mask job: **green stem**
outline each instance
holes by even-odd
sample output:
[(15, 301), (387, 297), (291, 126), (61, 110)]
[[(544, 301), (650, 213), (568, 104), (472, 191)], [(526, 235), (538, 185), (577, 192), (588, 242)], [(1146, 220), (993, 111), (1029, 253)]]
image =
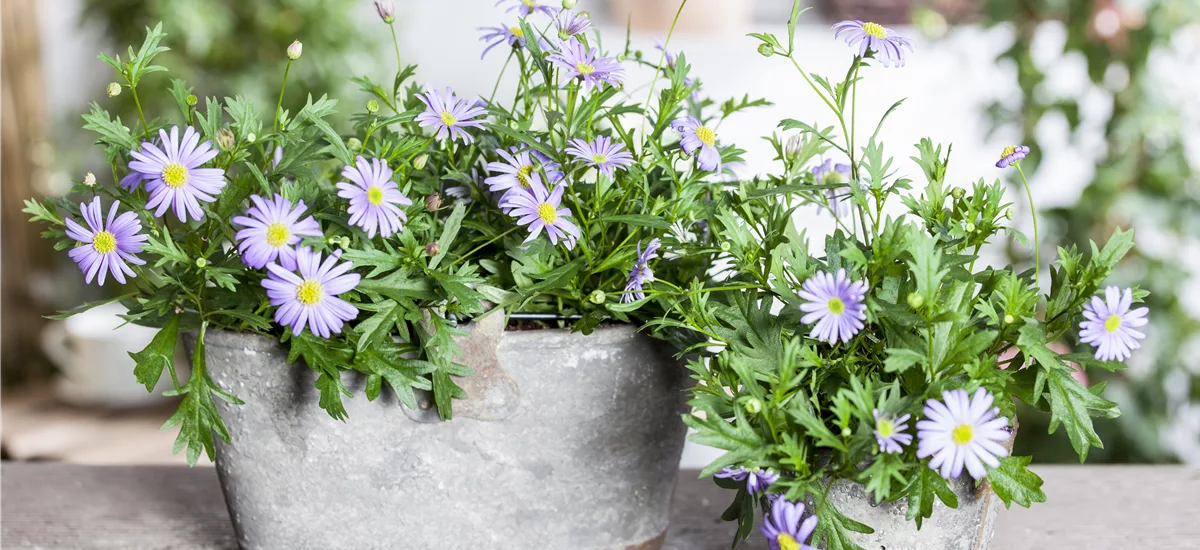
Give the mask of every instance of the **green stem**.
[[(683, 10), (687, 3), (687, 0), (682, 0), (673, 19), (672, 23), (664, 41), (662, 51), (653, 77), (650, 84), (646, 100), (643, 104), (649, 109), (658, 77), (662, 70), (673, 33)], [(645, 123), (647, 117), (643, 117), (641, 131), (645, 132)], [(659, 113), (660, 118), (664, 113)]]
[(394, 23), (389, 23), (389, 27), (391, 32), (397, 64), (397, 75), (399, 75), (403, 68), (401, 64), (401, 58), (398, 45), (398, 40), (394, 26)]
[[(489, 104), (493, 103), (494, 99), (503, 76), (513, 57), (515, 50), (511, 50), (498, 76), (488, 101)], [(515, 107), (515, 100), (514, 102), (514, 109)]]
[(480, 245), (459, 257), (447, 265), (447, 268), (451, 267), (457, 264), (458, 262), (470, 257), (475, 253), (481, 250), (485, 247), (508, 235), (522, 226), (514, 226), (508, 230)]
[(141, 104), (137, 94), (136, 87), (132, 83), (129, 86), (142, 125), (144, 138), (148, 140), (149, 138), (149, 128), (146, 122)]
[(285, 67), (285, 71), (277, 103), (273, 125), (273, 133), (277, 133), (279, 129), (278, 130), (279, 115), (281, 111), (283, 97), (289, 72), (293, 60), (289, 59)]
[(1030, 212), (1033, 225), (1035, 256), (1035, 284), (1039, 287), (1039, 293), (1041, 289), (1040, 282), (1040, 241), (1036, 209), (1032, 193), (1026, 177), (1018, 161), (1012, 165), (1016, 167), (1026, 191), (1030, 207)]

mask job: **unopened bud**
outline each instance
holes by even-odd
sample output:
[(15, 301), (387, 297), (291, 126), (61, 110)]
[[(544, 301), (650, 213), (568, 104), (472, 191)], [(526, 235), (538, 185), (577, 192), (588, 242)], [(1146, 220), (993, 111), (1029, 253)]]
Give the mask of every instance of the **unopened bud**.
[(1006, 219), (1010, 220), (1010, 221), (1014, 219), (1015, 215), (1012, 209), (1010, 209), (1012, 208), (1006, 209), (1005, 214)]
[(432, 212), (437, 210), (441, 208), (443, 203), (441, 196), (435, 192), (425, 198), (425, 207), (426, 211)]
[(852, 435), (852, 431), (849, 427), (846, 427), (842, 428), (841, 433), (842, 437), (848, 437)]
[(379, 110), (379, 106), (378, 101), (374, 99), (369, 99), (366, 105), (366, 108), (369, 113), (374, 113)]
[(759, 54), (765, 57), (769, 57), (773, 55), (774, 49), (771, 45), (766, 43), (761, 43), (757, 49)]
[(413, 165), (414, 169), (418, 170), (422, 170), (426, 166), (428, 159), (428, 154), (421, 154), (414, 160)]
[(351, 240), (349, 236), (342, 236), (339, 241), (340, 247), (343, 248), (347, 248), (351, 245)]
[(107, 85), (106, 90), (109, 97), (114, 97), (119, 95), (122, 91), (122, 86), (116, 82), (112, 82)]
[(395, 6), (393, 0), (376, 0), (374, 3), (377, 13), (383, 22), (390, 25), (395, 21)]
[(425, 250), (427, 255), (431, 257), (436, 256), (441, 252), (441, 246), (436, 242), (431, 242), (426, 245)]
[(604, 304), (606, 300), (606, 294), (604, 291), (596, 289), (589, 295), (589, 299), (593, 304), (600, 305)]
[(195, 258), (194, 264), (195, 262), (196, 267), (203, 269), (208, 265), (207, 259), (203, 257)]
[(1007, 324), (1012, 324), (1015, 322), (1015, 318), (1010, 314), (1006, 314), (1004, 317), (1004, 323)]
[(96, 177), (92, 172), (87, 172), (82, 182), (85, 186), (89, 187), (93, 187), (96, 183)]
[(219, 149), (226, 151), (233, 149), (235, 142), (235, 137), (232, 131), (226, 127), (217, 132), (215, 139), (217, 145)]
[(198, 97), (193, 94), (189, 94), (185, 99), (186, 104), (190, 106), (195, 106), (198, 101)]
[(361, 150), (363, 144), (360, 140), (354, 137), (352, 137), (347, 140), (346, 144), (349, 149), (354, 151)]
[(249, 143), (253, 143), (256, 141), (257, 137), (255, 133), (251, 132), (245, 136), (245, 140)]
[(618, 63), (625, 62), (626, 58), (625, 54), (622, 53), (617, 56), (616, 59)]
[(969, 233), (973, 233), (976, 229), (976, 225), (971, 222), (966, 222), (963, 226), (964, 232)]
[(576, 0), (562, 0), (561, 5), (563, 9), (573, 9), (576, 4)]
[(731, 248), (731, 244), (727, 241), (722, 241), (720, 245), (721, 250), (725, 252), (728, 252)]
[(296, 60), (301, 57), (303, 48), (302, 44), (299, 40), (295, 40), (292, 44), (288, 46), (287, 51), (287, 55), (290, 60)]
[(914, 309), (920, 309), (924, 304), (924, 298), (919, 293), (913, 292), (908, 295), (906, 300), (910, 307)]
[(762, 409), (762, 405), (761, 401), (757, 398), (752, 397), (744, 402), (744, 408), (746, 412), (752, 415), (756, 415), (760, 413)]
[(965, 192), (963, 188), (955, 187), (951, 192), (954, 199), (961, 200), (965, 196)]
[(786, 143), (784, 148), (786, 156), (793, 157), (798, 156), (803, 145), (803, 138), (799, 133), (789, 138)]

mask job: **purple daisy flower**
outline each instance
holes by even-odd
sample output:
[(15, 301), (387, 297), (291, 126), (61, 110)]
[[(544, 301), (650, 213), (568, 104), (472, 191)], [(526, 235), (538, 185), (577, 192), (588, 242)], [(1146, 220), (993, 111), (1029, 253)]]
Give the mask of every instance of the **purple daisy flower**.
[(579, 78), (583, 83), (584, 91), (599, 86), (601, 82), (606, 82), (615, 87), (621, 86), (624, 76), (624, 70), (614, 58), (600, 56), (596, 48), (588, 48), (578, 40), (572, 39), (562, 43), (560, 49), (550, 55), (547, 59), (562, 69), (567, 78)]
[(524, 35), (523, 30), (518, 26), (507, 27), (501, 25), (494, 27), (481, 27), (477, 30), (487, 31), (479, 40), (489, 43), (481, 55), (481, 60), (485, 57), (487, 53), (495, 47), (503, 43), (507, 43), (510, 47), (524, 47), (526, 41)]
[[(143, 142), (140, 151), (131, 151), (132, 160), (129, 164), (130, 169), (140, 173), (142, 178), (147, 181), (146, 188), (150, 195), (145, 208), (153, 210), (156, 217), (162, 217), (171, 206), (180, 222), (187, 222), (190, 213), (192, 219), (201, 220), (204, 214), (198, 202), (212, 202), (224, 186), (224, 170), (216, 168), (198, 168), (217, 156), (218, 152), (209, 141), (199, 143), (200, 135), (190, 126), (186, 127), (181, 141), (178, 126), (173, 126), (169, 135), (165, 129), (160, 129), (161, 148), (150, 142)], [(127, 175), (121, 182), (123, 186), (133, 178)]]
[(943, 392), (944, 403), (930, 398), (924, 408), (925, 420), (917, 421), (919, 444), (916, 457), (923, 458), (933, 456), (929, 463), (930, 468), (938, 471), (943, 478), (949, 479), (961, 475), (964, 465), (973, 478), (980, 479), (986, 476), (985, 464), (994, 468), (1000, 465), (997, 457), (1008, 456), (1008, 450), (1001, 444), (1009, 439), (1008, 418), (998, 416), (1000, 410), (992, 406), (995, 398), (983, 388), (979, 388), (971, 398), (965, 390), (951, 390)]
[(752, 495), (758, 494), (764, 491), (777, 481), (780, 476), (770, 470), (749, 470), (743, 467), (739, 466), (737, 467), (726, 467), (716, 474), (715, 477), (726, 479), (732, 479), (736, 481), (745, 481), (747, 490)]
[(430, 90), (417, 96), (428, 108), (415, 118), (421, 127), (437, 127), (436, 138), (442, 141), (449, 135), (452, 140), (460, 138), (469, 145), (474, 139), (465, 131), (465, 127), (483, 127), (484, 121), (480, 120), (472, 120), (476, 117), (485, 114), (486, 110), (478, 103), (456, 98), (452, 89), (448, 87), (441, 94), (435, 90)]
[(614, 178), (614, 170), (625, 168), (633, 164), (634, 158), (624, 147), (620, 142), (612, 140), (604, 136), (600, 136), (590, 143), (581, 139), (573, 139), (568, 142), (566, 152), (581, 160), (586, 164), (595, 167), (602, 173), (608, 176), (610, 180)]
[(575, 13), (568, 9), (561, 9), (555, 17), (554, 23), (558, 32), (559, 39), (563, 40), (567, 40), (574, 36), (584, 32), (591, 27), (591, 23), (590, 16), (585, 12)]
[(1010, 146), (1005, 148), (1002, 153), (1001, 158), (996, 164), (996, 168), (1005, 168), (1024, 159), (1030, 152), (1030, 148), (1022, 145)]
[(300, 334), (306, 326), (314, 334), (326, 339), (333, 333), (340, 333), (345, 321), (354, 319), (358, 313), (357, 308), (336, 296), (355, 288), (362, 277), (355, 273), (346, 273), (354, 266), (349, 262), (337, 263), (341, 253), (332, 254), (322, 262), (322, 255), (308, 247), (302, 247), (295, 251), (299, 274), (285, 269), (278, 264), (272, 263), (267, 265), (268, 277), (262, 280), (262, 286), (266, 289), (271, 305), (277, 308), (274, 317), (278, 324), (291, 327), (293, 334)]
[(815, 530), (818, 520), (817, 515), (810, 515), (805, 520), (804, 515), (806, 507), (804, 503), (793, 503), (784, 498), (777, 498), (772, 501), (770, 512), (767, 513), (760, 531), (767, 539), (771, 550), (818, 550), (805, 543)]
[(491, 162), (486, 165), (487, 172), (495, 174), (485, 179), (484, 182), (493, 193), (504, 192), (506, 197), (514, 190), (521, 190), (527, 193), (534, 183), (542, 184), (541, 177), (534, 164), (530, 151), (519, 151), (514, 147), (511, 152), (500, 149), (495, 150), (505, 162)]
[(1147, 324), (1148, 308), (1144, 307), (1130, 310), (1132, 303), (1132, 290), (1127, 288), (1122, 292), (1117, 286), (1107, 286), (1105, 300), (1101, 300), (1098, 296), (1093, 296), (1091, 302), (1085, 304), (1083, 312), (1085, 320), (1080, 326), (1080, 341), (1096, 348), (1095, 358), (1102, 361), (1123, 361), (1131, 356), (1132, 350), (1140, 348), (1140, 340), (1145, 338), (1145, 334), (1137, 329)]
[(887, 453), (902, 453), (902, 447), (910, 444), (912, 440), (912, 435), (904, 432), (908, 427), (907, 422), (912, 415), (906, 414), (898, 418), (894, 418), (876, 409), (873, 413), (876, 422), (874, 431), (879, 447), (880, 452)]
[(253, 204), (246, 212), (246, 216), (233, 217), (232, 222), (243, 227), (235, 236), (243, 263), (252, 268), (259, 269), (276, 260), (285, 270), (294, 271), (297, 267), (294, 246), (300, 243), (303, 236), (322, 237), (322, 232), (318, 223), (312, 216), (300, 219), (307, 209), (302, 200), (295, 205), (277, 193), (270, 202), (257, 195), (251, 195), (250, 199)]
[(506, 10), (506, 13), (517, 11), (520, 17), (527, 17), (535, 12), (539, 12), (551, 17), (555, 16), (554, 9), (549, 6), (542, 5), (536, 0), (498, 0), (494, 6), (500, 6), (506, 3), (514, 4)]
[(697, 156), (701, 170), (713, 172), (721, 172), (722, 159), (719, 151), (716, 146), (717, 137), (715, 131), (702, 123), (698, 118), (691, 116), (685, 116), (674, 121), (671, 126), (682, 135), (680, 144), (686, 154), (693, 155), (699, 150)]
[(826, 272), (818, 272), (804, 282), (798, 295), (808, 301), (799, 307), (807, 314), (800, 321), (805, 324), (816, 323), (808, 337), (833, 344), (839, 341), (848, 342), (864, 325), (866, 307), (863, 300), (868, 288), (866, 283), (861, 281), (851, 281), (847, 278), (845, 269), (839, 269), (836, 276)]
[(835, 38), (844, 38), (846, 43), (859, 48), (858, 57), (865, 57), (869, 50), (874, 51), (882, 64), (886, 67), (903, 67), (905, 63), (905, 56), (904, 49), (913, 50), (911, 41), (876, 23), (857, 20), (847, 20), (834, 25)]
[(647, 244), (646, 249), (642, 250), (639, 241), (637, 259), (628, 277), (621, 301), (627, 303), (646, 298), (643, 290), (644, 284), (655, 281), (653, 273), (649, 266), (649, 262), (657, 257), (657, 252), (661, 244), (659, 238), (652, 238)]
[[(817, 184), (839, 184), (849, 182), (851, 175), (851, 170), (849, 164), (833, 164), (832, 159), (827, 159), (821, 164), (813, 167), (811, 171)], [(825, 190), (830, 212), (837, 218), (841, 218), (849, 214), (849, 197), (844, 193), (839, 196), (838, 189), (831, 188)], [(824, 208), (823, 204), (818, 207)]]
[(360, 227), (367, 232), (369, 238), (374, 238), (377, 229), (382, 236), (386, 237), (403, 230), (403, 222), (407, 222), (407, 214), (399, 207), (412, 205), (412, 201), (399, 191), (397, 183), (391, 180), (393, 172), (381, 159), (372, 159), (370, 163), (361, 155), (356, 158), (356, 166), (345, 166), (341, 176), (351, 182), (340, 182), (335, 186), (339, 189), (338, 196), (350, 200), (350, 205), (346, 211), (351, 215), (349, 223)]
[(565, 218), (571, 214), (568, 208), (561, 208), (561, 200), (565, 186), (557, 186), (553, 192), (548, 192), (540, 180), (531, 180), (531, 193), (511, 193), (506, 196), (508, 205), (511, 209), (511, 215), (518, 218), (517, 224), (529, 227), (530, 234), (524, 242), (529, 242), (537, 238), (544, 228), (553, 244), (557, 245), (562, 238), (567, 248), (572, 250), (580, 234), (578, 227)]
[(119, 202), (113, 202), (106, 222), (103, 216), (100, 197), (94, 197), (92, 203), (80, 203), (81, 214), (89, 228), (85, 228), (72, 219), (66, 218), (66, 234), (82, 244), (67, 252), (85, 275), (85, 283), (89, 283), (98, 275), (98, 285), (103, 286), (109, 272), (118, 283), (126, 283), (125, 275), (137, 277), (127, 263), (142, 265), (146, 262), (133, 255), (141, 252), (147, 236), (140, 234), (141, 224), (136, 214), (131, 212), (118, 213)]

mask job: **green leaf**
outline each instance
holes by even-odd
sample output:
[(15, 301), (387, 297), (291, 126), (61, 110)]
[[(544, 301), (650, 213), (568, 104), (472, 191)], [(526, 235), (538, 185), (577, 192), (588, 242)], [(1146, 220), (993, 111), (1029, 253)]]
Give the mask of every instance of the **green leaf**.
[(170, 369), (173, 381), (175, 379), (174, 362), (175, 347), (178, 340), (178, 331), (182, 316), (177, 314), (171, 316), (147, 346), (139, 352), (128, 354), (135, 362), (134, 374), (138, 382), (146, 386), (148, 392), (152, 391), (159, 380), (164, 368)]
[(797, 422), (807, 430), (808, 436), (814, 439), (817, 446), (831, 448), (843, 452), (849, 452), (843, 441), (830, 430), (822, 419), (815, 414), (809, 401), (802, 391), (793, 399), (790, 411)]
[(938, 249), (936, 239), (923, 234), (917, 234), (910, 242), (909, 251), (913, 258), (907, 262), (917, 285), (917, 292), (927, 304), (937, 304), (937, 295), (944, 277), (948, 274), (948, 270), (941, 267), (941, 253)]
[(101, 136), (100, 142), (117, 146), (126, 151), (138, 148), (138, 143), (131, 134), (129, 129), (122, 124), (120, 118), (110, 119), (110, 115), (96, 103), (92, 101), (90, 113), (83, 115), (84, 123), (83, 128), (97, 133)]
[(888, 354), (884, 364), (884, 370), (889, 373), (903, 372), (914, 365), (926, 363), (928, 360), (925, 354), (916, 352), (905, 348), (889, 348), (886, 350)]
[(304, 331), (298, 335), (289, 332), (285, 333), (285, 341), (291, 340), (287, 362), (292, 363), (303, 357), (306, 366), (320, 374), (314, 385), (320, 390), (319, 406), (335, 419), (344, 421), (348, 416), (341, 401), (341, 395), (351, 396), (350, 392), (345, 388), (341, 381), (341, 371), (351, 364), (351, 351), (341, 342), (320, 338)]
[(913, 475), (902, 494), (907, 498), (906, 520), (915, 521), (919, 530), (924, 519), (931, 517), (933, 509), (934, 497), (939, 498), (946, 506), (957, 509), (958, 503), (957, 497), (945, 480), (935, 471), (928, 467), (923, 463)]
[(374, 305), (379, 308), (375, 314), (362, 321), (354, 328), (359, 334), (356, 351), (360, 353), (379, 342), (390, 332), (403, 309), (396, 301), (388, 299)]
[(727, 452), (704, 468), (699, 477), (708, 477), (727, 466), (761, 461), (767, 454), (767, 446), (761, 436), (742, 415), (739, 409), (735, 409), (736, 418), (732, 422), (724, 419), (711, 410), (706, 410), (704, 419), (691, 414), (683, 414), (683, 422), (697, 431), (689, 436), (690, 440), (700, 444), (726, 450)]
[(341, 399), (342, 395), (352, 396), (342, 383), (339, 375), (322, 372), (315, 382), (315, 387), (320, 391), (319, 406), (327, 412), (334, 419), (344, 421), (348, 416)]
[(465, 215), (465, 204), (459, 202), (454, 208), (444, 225), (442, 233), (437, 242), (440, 247), (438, 254), (431, 258), (428, 267), (429, 271), (435, 269), (450, 249), (452, 243), (457, 235)]
[(848, 532), (854, 532), (868, 534), (875, 532), (872, 528), (847, 517), (836, 508), (826, 494), (821, 497), (821, 502), (816, 511), (819, 521), (813, 537), (814, 541), (823, 539), (825, 550), (862, 550), (862, 548), (851, 539)]
[(198, 460), (202, 450), (211, 461), (215, 459), (215, 448), (214, 431), (226, 444), (231, 442), (229, 432), (216, 408), (212, 395), (214, 394), (231, 403), (241, 405), (242, 401), (223, 391), (213, 383), (207, 372), (205, 348), (205, 336), (207, 323), (202, 323), (197, 338), (193, 355), (191, 379), (183, 388), (163, 392), (166, 396), (184, 395), (176, 411), (163, 425), (159, 430), (166, 430), (176, 426), (181, 427), (174, 446), (173, 452), (177, 453), (186, 448), (186, 459), (193, 467)]
[(619, 215), (607, 216), (601, 220), (601, 223), (608, 224), (614, 224), (619, 223), (664, 230), (670, 230), (670, 224), (664, 219), (658, 216), (639, 214), (631, 214), (627, 215)]
[(996, 468), (987, 467), (987, 480), (1008, 509), (1014, 503), (1029, 508), (1033, 502), (1046, 502), (1046, 494), (1040, 489), (1044, 481), (1037, 475), (1026, 468), (1033, 457), (1025, 456), (1008, 456), (1000, 459), (1000, 466)]
[(1053, 434), (1061, 422), (1065, 427), (1072, 446), (1079, 455), (1081, 463), (1085, 460), (1090, 447), (1103, 448), (1103, 443), (1094, 430), (1090, 416), (1113, 418), (1119, 416), (1120, 412), (1116, 404), (1095, 395), (1072, 377), (1069, 371), (1056, 369), (1048, 373), (1047, 381), (1051, 415), (1049, 433)]
[(1101, 250), (1096, 250), (1096, 244), (1092, 244), (1093, 255), (1091, 263), (1093, 268), (1099, 268), (1104, 273), (1110, 272), (1117, 264), (1134, 246), (1134, 230), (1122, 230), (1118, 227)]

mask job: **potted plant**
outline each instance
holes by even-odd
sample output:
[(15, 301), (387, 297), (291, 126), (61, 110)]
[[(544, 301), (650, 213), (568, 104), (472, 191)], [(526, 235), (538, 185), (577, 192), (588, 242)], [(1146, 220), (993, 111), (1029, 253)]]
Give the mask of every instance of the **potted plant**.
[[(432, 548), (452, 546), (543, 548), (653, 548), (661, 545), (685, 428), (677, 419), (684, 409), (687, 370), (672, 355), (688, 332), (660, 323), (654, 335), (677, 343), (655, 342), (635, 329), (650, 319), (672, 319), (678, 302), (700, 292), (720, 247), (708, 225), (709, 205), (723, 166), (739, 160), (740, 149), (721, 144), (712, 128), (724, 118), (758, 103), (730, 101), (697, 119), (713, 102), (700, 96), (683, 56), (600, 50), (586, 14), (515, 0), (497, 11), (499, 26), (484, 30), (482, 54), (507, 56), (506, 70), (518, 73), (517, 86), (480, 99), (411, 83), (415, 69), (396, 56), (396, 76), (381, 84), (362, 77), (351, 129), (337, 130), (327, 120), (339, 102), (312, 98), (296, 113), (281, 109), (289, 70), (303, 55), (300, 41), (288, 47), (278, 99), (267, 119), (242, 95), (220, 101), (176, 78), (168, 89), (179, 111), (121, 121), (96, 104), (83, 118), (110, 160), (113, 176), (77, 182), (72, 199), (28, 202), (26, 210), (79, 265), (87, 283), (124, 283), (128, 322), (160, 328), (152, 343), (135, 355), (137, 380), (151, 389), (166, 371), (180, 406), (163, 428), (180, 428), (176, 446), (194, 464), (202, 454), (214, 457), (241, 545), (248, 548)], [(164, 45), (162, 29), (153, 28), (140, 48), (122, 57), (99, 56), (118, 73), (108, 95), (128, 94), (140, 106)], [(623, 61), (656, 70), (649, 89), (625, 90)], [(189, 378), (178, 378), (170, 361), (180, 334), (193, 361)], [(379, 17), (390, 27), (396, 18), (391, 3), (378, 2)]]
[[(790, 140), (771, 139), (783, 168), (780, 175), (740, 182), (715, 197), (713, 229), (729, 243), (730, 267), (720, 285), (741, 291), (700, 295), (688, 303), (685, 319), (708, 339), (693, 348), (708, 354), (689, 363), (696, 379), (691, 404), (703, 414), (684, 416), (697, 441), (728, 451), (701, 472), (735, 492), (724, 519), (739, 521), (736, 543), (754, 535), (757, 509), (763, 513), (759, 531), (772, 550), (810, 548), (981, 548), (987, 546), (1000, 502), (1026, 506), (1045, 500), (1041, 479), (1027, 468), (1032, 457), (1010, 456), (1015, 429), (1014, 400), (1051, 413), (1050, 432), (1062, 425), (1082, 461), (1090, 448), (1102, 446), (1090, 417), (1118, 417), (1117, 405), (1102, 398), (1103, 384), (1087, 388), (1074, 378), (1072, 364), (1115, 371), (1139, 344), (1148, 309), (1137, 306), (1147, 292), (1100, 285), (1133, 245), (1132, 232), (1117, 230), (1103, 247), (1092, 244), (1089, 254), (1062, 247), (1042, 280), (1036, 223), (1034, 229), (1035, 266), (1027, 270), (986, 265), (980, 258), (980, 248), (1004, 235), (1025, 243), (1025, 237), (1011, 226), (1002, 184), (979, 181), (962, 188), (946, 180), (950, 150), (925, 139), (915, 146), (919, 183), (906, 178), (907, 167), (886, 155), (877, 131), (898, 102), (877, 121), (857, 120), (856, 89), (900, 66), (911, 52), (905, 39), (877, 24), (851, 20), (834, 26), (836, 37), (849, 41), (851, 63), (843, 81), (811, 75), (801, 67), (792, 33), (801, 11), (796, 2), (785, 38), (756, 33), (762, 55), (787, 59), (832, 112), (836, 127), (787, 119), (779, 127), (796, 133)], [(835, 218), (837, 229), (822, 242), (810, 242), (792, 223), (797, 210), (815, 206)], [(1019, 146), (1006, 149), (996, 167), (1022, 176), (1019, 162), (1030, 150)], [(1049, 346), (1065, 337), (1086, 349), (1064, 354)]]

